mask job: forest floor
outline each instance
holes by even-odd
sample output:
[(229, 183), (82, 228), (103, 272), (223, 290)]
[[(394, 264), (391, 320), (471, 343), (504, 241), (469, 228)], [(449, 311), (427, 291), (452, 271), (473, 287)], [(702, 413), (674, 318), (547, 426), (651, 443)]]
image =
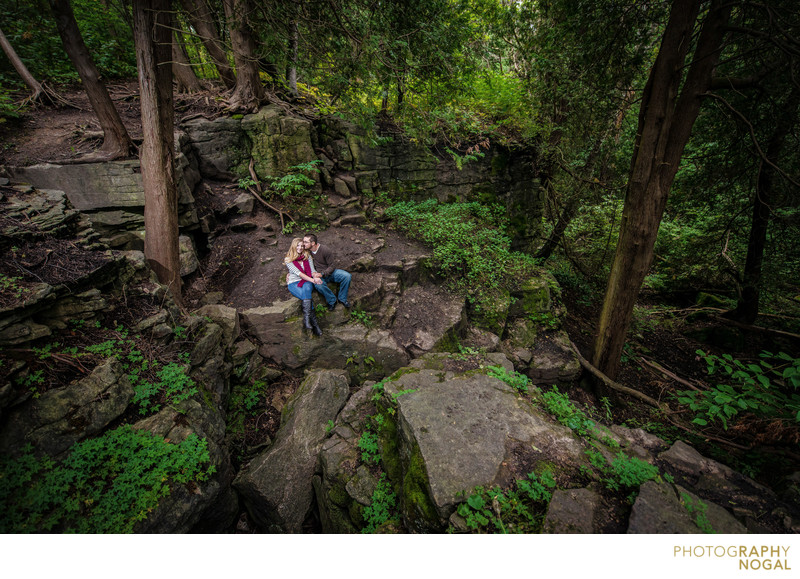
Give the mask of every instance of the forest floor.
[[(706, 362), (695, 352), (699, 349), (718, 355), (729, 353), (743, 361), (757, 361), (761, 350), (782, 351), (797, 355), (798, 341), (764, 332), (731, 327), (712, 308), (698, 309), (691, 300), (649, 296), (641, 299), (630, 340), (625, 350), (619, 382), (675, 407), (675, 393), (687, 389), (686, 382), (702, 389), (714, 384), (706, 371)], [(800, 456), (797, 451), (800, 434), (796, 427), (790, 428), (745, 416), (726, 430), (715, 426), (691, 434), (669, 423), (661, 411), (629, 397), (612, 400), (595, 394), (584, 383), (569, 390), (570, 398), (585, 405), (596, 420), (643, 428), (670, 442), (681, 437), (697, 447), (701, 453), (724, 462), (778, 491), (774, 481), (800, 468)], [(265, 305), (289, 295), (275, 280), (292, 236), (282, 235), (276, 219), (261, 208), (248, 218), (257, 228), (241, 232), (224, 224), (209, 253), (202, 258), (200, 272), (187, 281), (186, 300), (190, 306), (198, 306), (204, 294), (221, 291), (223, 303), (242, 309)], [(38, 107), (0, 125), (0, 165), (28, 165), (36, 163), (74, 161), (99, 146), (99, 125), (83, 93), (76, 90), (62, 95), (80, 108), (56, 109)], [(584, 357), (589, 358), (603, 290), (563, 287), (563, 299), (568, 311), (564, 326)], [(372, 246), (383, 236), (385, 243), (382, 255), (402, 257), (409, 241), (393, 231), (374, 233), (352, 228), (330, 228), (317, 235), (350, 262), (357, 258), (362, 247)], [(142, 137), (136, 82), (112, 84), (109, 91), (135, 143)], [(219, 91), (176, 97), (176, 123), (198, 115), (213, 119), (223, 113)], [(211, 206), (239, 193), (233, 183), (208, 183), (207, 198), (198, 195), (198, 204)], [(358, 276), (354, 276), (353, 290), (357, 292)], [(654, 362), (674, 376), (656, 369)]]

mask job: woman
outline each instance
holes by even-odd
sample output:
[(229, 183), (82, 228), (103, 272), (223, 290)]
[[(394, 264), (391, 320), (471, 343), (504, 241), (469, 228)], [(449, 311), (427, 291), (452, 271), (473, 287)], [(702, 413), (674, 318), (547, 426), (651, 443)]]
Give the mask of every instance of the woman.
[(291, 294), (302, 301), (303, 320), (304, 328), (312, 330), (315, 335), (321, 336), (322, 332), (318, 324), (312, 303), (312, 296), (313, 284), (322, 284), (321, 275), (316, 272), (311, 255), (304, 247), (303, 240), (299, 238), (294, 238), (284, 260), (289, 272), (287, 276), (287, 285)]

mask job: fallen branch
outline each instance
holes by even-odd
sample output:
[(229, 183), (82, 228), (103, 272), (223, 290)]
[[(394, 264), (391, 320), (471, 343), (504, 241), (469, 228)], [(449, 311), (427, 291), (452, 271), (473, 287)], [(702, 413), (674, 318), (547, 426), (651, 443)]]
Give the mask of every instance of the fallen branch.
[(281, 223), (281, 230), (283, 231), (285, 228), (284, 214), (290, 222), (296, 222), (289, 214), (273, 206), (267, 202), (255, 191), (251, 187), (247, 187), (247, 190), (261, 203), (268, 208), (277, 213), (280, 219)]
[(800, 335), (794, 333), (757, 326), (750, 325), (742, 323), (719, 316), (714, 316), (714, 318), (724, 324), (752, 331), (777, 335), (800, 340)]
[(638, 399), (664, 412), (666, 420), (674, 426), (692, 435), (701, 437), (707, 440), (721, 443), (742, 450), (750, 450), (753, 445), (745, 446), (723, 439), (698, 433), (690, 427), (682, 424), (670, 417), (670, 415), (675, 415), (681, 412), (671, 410), (668, 404), (659, 402), (645, 394), (622, 385), (616, 382), (611, 379), (590, 363), (583, 357), (575, 344), (570, 342), (573, 350), (578, 358), (581, 365), (585, 369), (611, 389), (628, 395)]
[(288, 218), (290, 222), (296, 222), (289, 214), (273, 206), (264, 200), (261, 194), (263, 191), (260, 182), (254, 169), (254, 159), (251, 158), (248, 169), (252, 179), (254, 182), (258, 192), (254, 191), (251, 187), (247, 187), (248, 191), (261, 203), (273, 211), (277, 213), (281, 221), (281, 232), (285, 229), (284, 215)]
[(583, 357), (575, 344), (570, 342), (573, 349), (579, 360), (581, 366), (611, 389), (629, 395), (642, 401), (669, 414), (673, 412), (666, 403), (661, 403), (643, 393), (625, 386), (614, 381), (590, 363)]
[(672, 372), (664, 368), (657, 363), (649, 361), (643, 357), (640, 357), (640, 361), (652, 368), (660, 372), (664, 375), (672, 379), (677, 382), (686, 386), (698, 392), (703, 391), (701, 388), (699, 388), (690, 382), (686, 380), (681, 378)]

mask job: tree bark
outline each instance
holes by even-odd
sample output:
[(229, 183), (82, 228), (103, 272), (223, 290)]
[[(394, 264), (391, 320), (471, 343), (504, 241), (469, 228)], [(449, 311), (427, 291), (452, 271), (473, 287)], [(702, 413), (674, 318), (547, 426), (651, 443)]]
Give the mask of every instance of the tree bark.
[(203, 90), (199, 80), (195, 74), (190, 61), (184, 49), (179, 33), (176, 31), (173, 37), (172, 52), (172, 66), (173, 74), (177, 82), (178, 86), (180, 92), (194, 93)]
[(205, 0), (180, 0), (181, 5), (186, 13), (192, 26), (196, 31), (214, 64), (223, 83), (229, 90), (236, 85), (236, 76), (228, 61), (227, 55), (214, 22), (213, 14)]
[(754, 323), (759, 312), (760, 290), (765, 247), (771, 214), (775, 196), (775, 183), (778, 173), (774, 167), (778, 162), (787, 137), (794, 129), (797, 123), (797, 109), (800, 102), (800, 90), (794, 83), (788, 101), (788, 117), (777, 124), (770, 138), (765, 155), (772, 165), (762, 159), (758, 174), (746, 260), (742, 280), (742, 290), (735, 309), (724, 316), (750, 326)]
[(44, 92), (42, 85), (35, 79), (21, 60), (1, 29), (0, 30), (0, 46), (7, 57), (28, 88), (32, 91), (31, 100), (35, 101), (39, 99)]
[(80, 77), (89, 100), (104, 133), (104, 142), (98, 153), (105, 160), (129, 156), (133, 150), (133, 144), (125, 127), (101, 79), (98, 71), (83, 40), (72, 10), (69, 0), (48, 0), (52, 11), (65, 49)]
[(249, 24), (249, 16), (251, 12), (248, 0), (223, 0), (227, 20), (233, 49), (235, 65), (237, 70), (236, 85), (228, 103), (228, 109), (233, 110), (240, 110), (255, 112), (264, 98), (264, 89), (260, 80), (257, 61), (255, 57), (255, 46)]
[(172, 70), (170, 64), (172, 45), (172, 21), (171, 0), (133, 0), (134, 34), (140, 91), (143, 140), (140, 157), (145, 199), (144, 217), (145, 223), (145, 256), (161, 283), (169, 287), (176, 302), (182, 305), (178, 234), (178, 198), (174, 175), (174, 114), (172, 90)]
[(289, 59), (287, 75), (287, 79), (291, 95), (294, 97), (298, 97), (297, 80), (298, 41), (299, 39), (299, 34), (297, 21), (293, 20), (290, 24), (289, 51)]
[(668, 22), (657, 57), (644, 90), (618, 242), (599, 321), (593, 356), (593, 364), (609, 377), (616, 378), (619, 371), (620, 359), (636, 299), (653, 260), (653, 249), (669, 191), (700, 108), (702, 98), (709, 88), (731, 10), (730, 5), (721, 5), (721, 0), (713, 0), (702, 24), (697, 46), (685, 77), (686, 59), (700, 8), (701, 0), (674, 0)]

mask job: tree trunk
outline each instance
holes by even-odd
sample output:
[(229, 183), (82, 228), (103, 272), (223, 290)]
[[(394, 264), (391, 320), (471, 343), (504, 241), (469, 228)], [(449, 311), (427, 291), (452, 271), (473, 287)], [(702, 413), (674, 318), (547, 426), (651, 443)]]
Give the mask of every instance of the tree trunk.
[(83, 40), (72, 10), (69, 0), (48, 0), (52, 11), (65, 49), (80, 77), (89, 100), (104, 133), (104, 143), (98, 153), (106, 160), (130, 155), (133, 150), (133, 144), (123, 123), (101, 79), (98, 71)]
[[(775, 200), (774, 190), (777, 173), (776, 169), (762, 159), (758, 175), (752, 217), (751, 229), (748, 241), (748, 248), (742, 282), (742, 290), (735, 309), (724, 316), (751, 326), (759, 313), (760, 290), (763, 261), (772, 206)], [(800, 90), (795, 83), (788, 100), (788, 117), (782, 122), (778, 122), (768, 143), (765, 155), (770, 162), (777, 165), (779, 158), (787, 137), (797, 124), (797, 108), (800, 103)]]
[(236, 83), (236, 76), (230, 65), (218, 32), (214, 24), (213, 14), (205, 0), (180, 0), (181, 5), (186, 13), (192, 26), (199, 36), (210, 57), (214, 63), (219, 75), (227, 89), (233, 88)]
[(298, 97), (297, 80), (298, 41), (299, 34), (297, 21), (293, 20), (290, 26), (289, 53), (289, 59), (287, 79), (291, 95), (294, 97)]
[(172, 54), (172, 66), (173, 74), (177, 82), (179, 91), (191, 93), (203, 91), (202, 87), (193, 69), (190, 61), (185, 51), (179, 33), (176, 31), (173, 37)]
[(255, 112), (264, 98), (264, 89), (260, 80), (257, 61), (255, 57), (255, 47), (248, 20), (251, 12), (248, 0), (223, 0), (227, 20), (232, 44), (237, 72), (236, 85), (228, 103), (228, 109), (233, 110), (241, 110)]
[(13, 47), (7, 39), (1, 28), (0, 30), (0, 46), (7, 57), (28, 88), (32, 91), (31, 100), (37, 101), (44, 92), (42, 86), (33, 76), (19, 57)]
[(700, 108), (702, 96), (709, 88), (730, 12), (730, 5), (721, 6), (721, 0), (713, 0), (702, 24), (696, 50), (684, 79), (686, 60), (701, 2), (697, 0), (674, 0), (657, 58), (644, 90), (618, 243), (599, 321), (593, 356), (593, 365), (613, 379), (618, 375), (621, 355), (637, 296), (653, 260), (653, 249), (669, 191)]
[(564, 233), (574, 216), (579, 204), (579, 196), (576, 194), (569, 198), (562, 209), (555, 226), (549, 237), (541, 248), (537, 252), (534, 257), (543, 261), (547, 260), (558, 245), (562, 238)]
[(134, 31), (140, 91), (143, 140), (140, 157), (145, 199), (145, 257), (161, 282), (169, 287), (176, 302), (182, 305), (178, 234), (178, 198), (174, 175), (174, 114), (172, 90), (172, 70), (169, 64), (172, 50), (172, 23), (171, 0), (133, 0)]

